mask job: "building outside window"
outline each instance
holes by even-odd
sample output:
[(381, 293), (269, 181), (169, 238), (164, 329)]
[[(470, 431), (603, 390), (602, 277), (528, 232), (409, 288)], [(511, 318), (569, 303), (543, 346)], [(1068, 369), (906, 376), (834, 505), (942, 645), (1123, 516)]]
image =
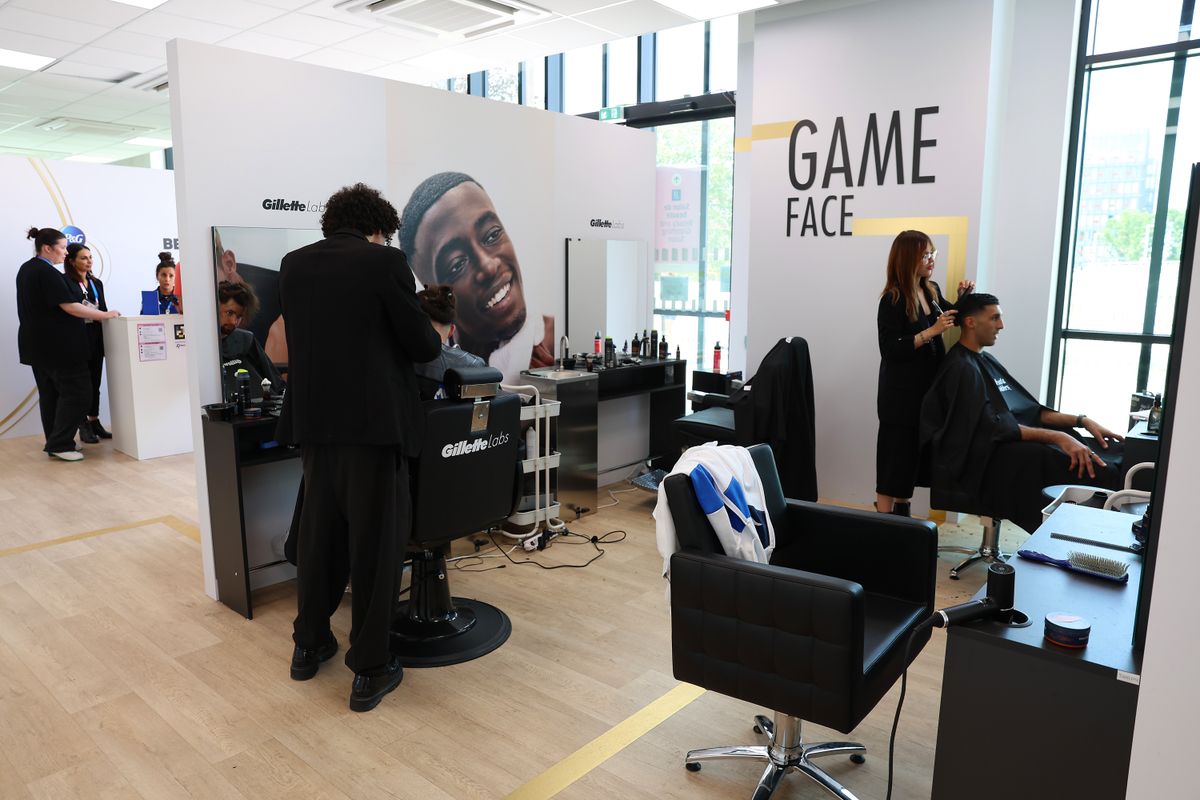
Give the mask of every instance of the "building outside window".
[(1073, 211), (1064, 246), (1053, 344), (1050, 403), (1061, 409), (1083, 411), (1113, 427), (1124, 426), (1130, 393), (1140, 390), (1162, 393), (1170, 343), (1190, 164), (1200, 160), (1200, 41), (1191, 38), (1194, 0), (1093, 0), (1084, 4), (1085, 57), (1079, 67), (1079, 122), (1075, 134), (1074, 184), (1069, 188)]
[(519, 64), (514, 64), (501, 67), (491, 68), (486, 71), (486, 94), (487, 98), (513, 103), (518, 103), (519, 69)]

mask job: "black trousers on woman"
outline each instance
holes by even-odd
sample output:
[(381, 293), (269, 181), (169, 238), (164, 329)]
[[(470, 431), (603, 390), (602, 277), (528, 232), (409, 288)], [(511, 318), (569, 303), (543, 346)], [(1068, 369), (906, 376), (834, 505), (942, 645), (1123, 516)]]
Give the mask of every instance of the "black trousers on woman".
[(90, 380), (88, 368), (84, 362), (71, 365), (59, 367), (32, 366), (39, 395), (39, 409), (46, 442), (43, 450), (48, 453), (73, 451), (75, 447), (75, 435), (88, 407), (90, 392)]
[(304, 489), (297, 549), (298, 612), (294, 625), (294, 642), (302, 648), (317, 650), (330, 639), (330, 618), (339, 605), (349, 579), (352, 587), (350, 645), (344, 663), (356, 673), (372, 673), (385, 667), (389, 659), (390, 630), (399, 584), (400, 567), (411, 531), (412, 510), (407, 459), (399, 448), (382, 446), (305, 444), (302, 452)]
[(89, 407), (86, 416), (99, 418), (100, 390), (103, 368), (104, 353), (102, 329), (100, 323), (92, 322), (86, 326), (89, 347), (87, 363), (91, 381), (92, 393)]

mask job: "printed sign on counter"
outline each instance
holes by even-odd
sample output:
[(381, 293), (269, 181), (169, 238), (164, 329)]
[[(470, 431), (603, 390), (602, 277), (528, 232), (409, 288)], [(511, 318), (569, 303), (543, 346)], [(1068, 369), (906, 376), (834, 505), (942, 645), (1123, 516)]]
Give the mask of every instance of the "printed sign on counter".
[(165, 323), (137, 323), (138, 358), (140, 362), (155, 361), (165, 361), (167, 357)]

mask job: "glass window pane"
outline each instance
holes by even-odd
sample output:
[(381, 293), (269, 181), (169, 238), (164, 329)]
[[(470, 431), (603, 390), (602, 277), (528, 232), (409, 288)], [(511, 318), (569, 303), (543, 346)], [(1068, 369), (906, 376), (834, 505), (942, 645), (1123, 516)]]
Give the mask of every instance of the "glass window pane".
[(656, 34), (656, 100), (668, 100), (689, 96), (700, 96), (704, 90), (704, 23), (700, 22), (662, 31)]
[(1165, 390), (1167, 364), (1170, 352), (1169, 345), (1152, 345), (1147, 384), (1145, 390), (1154, 394), (1163, 394)]
[[(1180, 39), (1181, 0), (1096, 0), (1093, 7), (1090, 49), (1091, 54), (1102, 54), (1174, 42)], [(1189, 38), (1188, 32), (1184, 32), (1183, 39)]]
[(598, 111), (603, 105), (601, 101), (602, 89), (602, 45), (595, 45), (576, 49), (564, 53), (564, 112), (570, 114), (578, 114)]
[(638, 53), (636, 36), (609, 43), (607, 64), (608, 72), (607, 86), (608, 92), (606, 105), (611, 107), (637, 104), (637, 63)]
[(709, 93), (737, 90), (738, 32), (738, 17), (735, 15), (710, 21), (709, 50)]
[(545, 109), (545, 57), (527, 59), (524, 63), (525, 68), (524, 83), (524, 105), (538, 108)]
[(457, 93), (468, 94), (468, 80), (467, 76), (459, 76), (450, 79), (450, 90)]
[(1141, 387), (1136, 386), (1141, 346), (1135, 343), (1098, 341), (1071, 339), (1064, 342), (1064, 365), (1061, 396), (1056, 408), (1066, 413), (1084, 413), (1109, 429), (1120, 432), (1127, 428), (1130, 395)]
[(486, 71), (486, 94), (488, 98), (513, 103), (518, 103), (518, 67), (514, 65), (492, 68)]
[(1067, 328), (1141, 333), (1143, 326), (1153, 223), (1171, 78), (1171, 63), (1162, 62), (1093, 72), (1088, 77), (1085, 131), (1083, 139), (1073, 264), (1071, 268)]
[(1200, 57), (1193, 56), (1187, 61), (1183, 88), (1179, 103), (1179, 116), (1175, 141), (1175, 150), (1169, 194), (1163, 250), (1163, 259), (1156, 307), (1154, 331), (1161, 334), (1171, 334), (1172, 328), (1183, 234), (1184, 217), (1186, 208), (1191, 164), (1200, 161)]

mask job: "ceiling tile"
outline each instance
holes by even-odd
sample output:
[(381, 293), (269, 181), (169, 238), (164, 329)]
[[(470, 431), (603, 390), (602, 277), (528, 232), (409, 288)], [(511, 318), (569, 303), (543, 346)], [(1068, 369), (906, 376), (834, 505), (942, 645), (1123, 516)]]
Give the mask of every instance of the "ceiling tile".
[(387, 65), (372, 71), (372, 75), (390, 80), (394, 80), (424, 86), (429, 86), (437, 82), (439, 88), (445, 88), (446, 76), (440, 72), (436, 73), (405, 63)]
[(242, 50), (285, 59), (292, 59), (317, 48), (312, 44), (265, 34), (257, 31), (247, 31), (231, 37), (223, 41), (221, 45)]
[(281, 17), (262, 27), (262, 32), (277, 36), (321, 46), (329, 46), (361, 34), (367, 29), (354, 25), (325, 18), (302, 13), (293, 13)]
[(0, 153), (5, 155), (53, 160), (62, 159), (72, 154), (69, 152), (25, 148), (7, 147), (3, 146), (3, 140), (0, 136)]
[(204, 21), (215, 22), (232, 27), (247, 29), (264, 23), (285, 13), (285, 11), (245, 0), (169, 0), (162, 5), (157, 7), (157, 11)]
[(93, 42), (94, 46), (125, 53), (129, 53), (155, 59), (165, 63), (167, 37), (150, 36), (121, 29), (111, 32)]
[(428, 71), (446, 76), (517, 63), (529, 56), (530, 45), (527, 41), (508, 36), (495, 36), (485, 39), (472, 41), (448, 48), (431, 52), (415, 58), (406, 59), (405, 63)]
[(588, 13), (580, 14), (573, 19), (609, 30), (621, 37), (639, 35), (658, 31), (694, 22), (692, 18), (674, 12), (649, 0), (632, 0), (624, 3)]
[(43, 72), (28, 76), (25, 83), (40, 92), (78, 99), (93, 95), (109, 87), (109, 85), (94, 79), (90, 79), (86, 76), (67, 72), (57, 74), (52, 70), (62, 64), (72, 65), (72, 61), (68, 59), (57, 63)]
[(165, 64), (165, 52), (161, 58), (154, 58), (116, 51), (94, 46), (88, 46), (78, 50), (70, 55), (70, 60), (100, 66), (126, 69), (135, 73), (141, 73), (155, 68)]
[(50, 74), (90, 79), (97, 82), (116, 83), (127, 79), (136, 76), (137, 72), (131, 70), (113, 67), (99, 66), (65, 59), (57, 62), (45, 69), (45, 74)]
[(434, 38), (421, 38), (398, 35), (386, 30), (378, 30), (365, 33), (337, 44), (336, 49), (381, 59), (384, 63), (405, 60), (441, 47), (444, 43)]
[(257, 3), (284, 10), (294, 11), (313, 4), (313, 0), (253, 0)]
[(62, 41), (39, 35), (33, 35), (4, 29), (0, 29), (0, 48), (55, 58), (61, 58), (77, 48), (76, 44)]
[(170, 108), (168, 103), (114, 119), (113, 121), (122, 124), (136, 125), (158, 130), (166, 129), (168, 135), (163, 138), (169, 138), (170, 114)]
[(383, 59), (361, 54), (347, 52), (331, 48), (325, 48), (308, 54), (297, 59), (303, 62), (355, 72), (367, 72), (385, 65), (387, 61)]
[(603, 43), (614, 38), (611, 34), (594, 27), (578, 22), (573, 19), (562, 18), (532, 26), (519, 28), (508, 35), (539, 45), (552, 48), (556, 51), (563, 51), (593, 44)]
[(15, 7), (0, 8), (0, 28), (40, 36), (47, 36), (64, 41), (79, 44), (85, 44), (109, 31), (107, 27), (50, 15)]
[(110, 123), (116, 122), (119, 117), (128, 116), (129, 112), (111, 104), (97, 101), (89, 98), (84, 100), (59, 107), (52, 112), (43, 112), (42, 116), (64, 117)]
[(157, 11), (151, 11), (126, 24), (122, 29), (153, 36), (159, 36), (167, 39), (178, 38), (187, 39), (204, 43), (216, 43), (239, 32), (237, 28), (165, 13)]
[(537, 0), (536, 5), (557, 14), (568, 16), (612, 5), (622, 0)]
[(10, 6), (23, 8), (54, 16), (107, 27), (117, 27), (145, 13), (144, 9), (105, 0), (11, 0)]

